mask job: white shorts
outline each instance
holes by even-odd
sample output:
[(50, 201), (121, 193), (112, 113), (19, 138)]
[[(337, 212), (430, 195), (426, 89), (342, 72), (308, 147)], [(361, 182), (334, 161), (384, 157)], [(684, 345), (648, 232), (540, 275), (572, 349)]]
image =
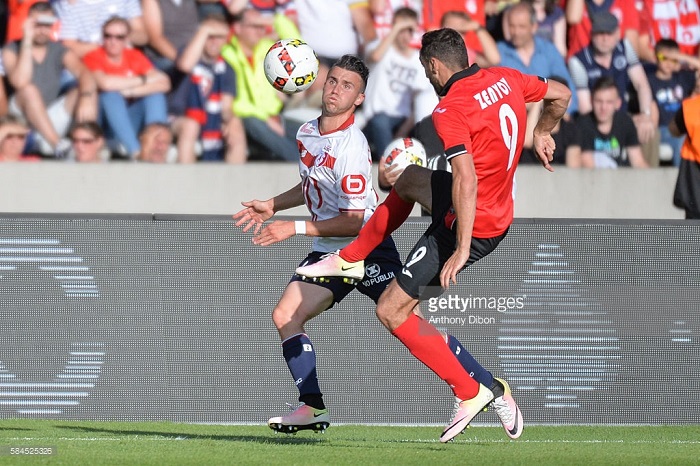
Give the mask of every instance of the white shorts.
[[(64, 94), (51, 103), (47, 109), (47, 113), (54, 129), (60, 137), (64, 137), (68, 131), (73, 117), (67, 112), (65, 107), (66, 95)], [(35, 130), (33, 130), (34, 142), (33, 146), (31, 150), (39, 152), (43, 154), (53, 154), (53, 147), (44, 139), (44, 137)], [(11, 115), (22, 116), (26, 121), (27, 117), (23, 114), (16, 101), (16, 96), (12, 96), (9, 103), (8, 111)]]

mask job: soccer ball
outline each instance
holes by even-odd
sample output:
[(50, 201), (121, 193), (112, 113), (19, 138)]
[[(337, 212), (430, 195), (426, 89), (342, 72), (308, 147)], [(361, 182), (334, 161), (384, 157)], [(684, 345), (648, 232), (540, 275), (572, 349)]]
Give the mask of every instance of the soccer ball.
[(427, 158), (425, 148), (418, 140), (411, 138), (398, 138), (389, 143), (383, 154), (386, 167), (396, 165), (404, 170), (408, 165), (413, 164), (423, 167), (427, 166)]
[(310, 87), (318, 75), (319, 63), (318, 59), (313, 48), (303, 41), (298, 39), (282, 39), (274, 43), (267, 52), (264, 61), (264, 71), (267, 79), (274, 88), (286, 94), (292, 94), (300, 92)]

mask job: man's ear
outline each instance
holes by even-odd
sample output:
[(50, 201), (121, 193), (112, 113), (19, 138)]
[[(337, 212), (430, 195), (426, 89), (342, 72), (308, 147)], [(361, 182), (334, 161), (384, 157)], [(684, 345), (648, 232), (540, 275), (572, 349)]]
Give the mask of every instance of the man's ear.
[(439, 63), (437, 59), (435, 57), (431, 57), (429, 60), (429, 71), (433, 74), (437, 74), (437, 71)]

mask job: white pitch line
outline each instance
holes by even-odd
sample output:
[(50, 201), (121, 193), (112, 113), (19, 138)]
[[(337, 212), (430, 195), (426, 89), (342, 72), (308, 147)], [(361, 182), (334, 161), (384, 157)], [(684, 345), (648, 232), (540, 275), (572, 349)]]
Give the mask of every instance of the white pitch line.
[(81, 438), (55, 437), (22, 437), (8, 438), (3, 440), (16, 441), (121, 441), (134, 439), (158, 441), (173, 441), (177, 440), (179, 441), (188, 439), (186, 438), (188, 437), (178, 436), (167, 437), (163, 436), (139, 435), (129, 435), (122, 438), (101, 437)]
[[(587, 440), (555, 440), (551, 439), (537, 440), (526, 440), (520, 439), (515, 441), (504, 439), (459, 438), (455, 443), (491, 443), (498, 444), (509, 443), (520, 444), (524, 443), (541, 444), (628, 444), (635, 445), (639, 444), (662, 445), (682, 445), (686, 444), (691, 445), (700, 444), (700, 440), (674, 440), (664, 441), (595, 439)], [(122, 441), (126, 438), (100, 437), (87, 437), (83, 438), (67, 437), (16, 437), (4, 439), (7, 441)], [(127, 438), (134, 439), (154, 441), (177, 441), (188, 440), (188, 436), (157, 437), (149, 435), (134, 435)], [(409, 439), (387, 440), (379, 441), (383, 443), (439, 443), (439, 439), (432, 438), (430, 439)], [(364, 442), (364, 440), (347, 439), (338, 439), (336, 440)]]
[[(668, 445), (687, 444), (700, 444), (700, 440), (678, 440), (662, 441), (628, 440), (599, 440), (595, 439), (589, 440), (526, 440), (490, 439), (466, 438), (458, 438), (454, 443), (510, 443), (519, 444), (523, 443), (544, 444), (634, 444)], [(396, 441), (403, 443), (438, 443), (439, 439), (404, 439)]]

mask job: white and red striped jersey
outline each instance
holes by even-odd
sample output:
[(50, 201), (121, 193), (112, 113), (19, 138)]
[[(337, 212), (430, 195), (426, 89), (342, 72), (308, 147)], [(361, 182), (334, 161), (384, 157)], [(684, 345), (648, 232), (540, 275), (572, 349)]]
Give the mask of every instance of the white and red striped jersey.
[[(372, 166), (370, 148), (364, 135), (354, 122), (354, 115), (346, 123), (330, 133), (320, 134), (317, 120), (312, 120), (302, 125), (297, 133), (297, 142), (300, 153), (299, 169), (305, 201), (313, 221), (324, 220), (336, 217), (342, 212), (355, 211), (364, 212), (364, 222), (368, 220), (376, 208), (378, 197), (373, 187), (372, 178)], [(341, 249), (352, 241), (355, 237), (315, 237), (313, 243), (313, 251), (329, 252)]]

